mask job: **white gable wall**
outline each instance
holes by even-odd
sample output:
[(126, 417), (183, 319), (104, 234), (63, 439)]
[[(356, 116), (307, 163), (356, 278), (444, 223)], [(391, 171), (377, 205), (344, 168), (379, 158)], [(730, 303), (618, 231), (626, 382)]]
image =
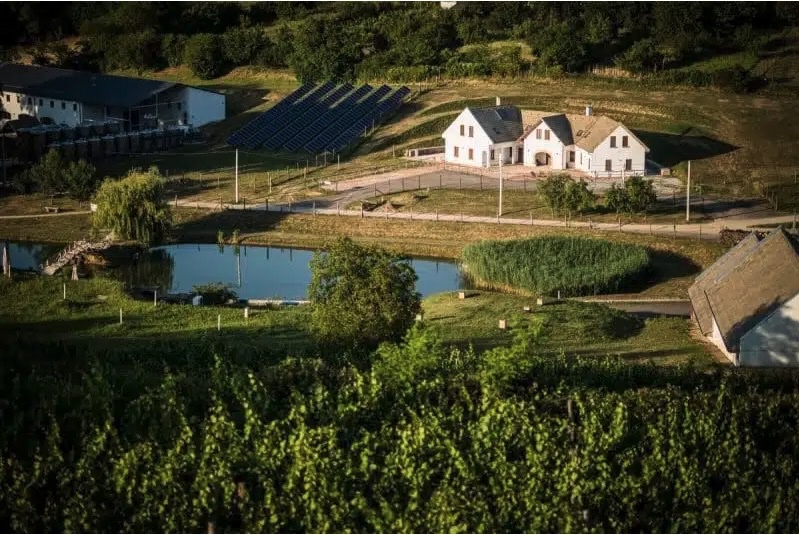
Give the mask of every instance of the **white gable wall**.
[[(599, 176), (622, 176), (645, 175), (645, 168), (646, 148), (624, 126), (620, 125), (593, 150), (591, 165), (587, 170)], [(632, 170), (624, 170), (626, 159), (632, 159)], [(624, 135), (628, 136), (629, 148), (622, 147), (622, 139)], [(612, 172), (607, 172), (605, 167), (607, 159), (611, 160)], [(614, 135), (616, 139), (616, 147), (612, 149), (610, 139)]]
[[(535, 155), (540, 152), (547, 152), (551, 157), (551, 169), (564, 169), (566, 161), (566, 149), (564, 145), (550, 129), (543, 121), (524, 138), (524, 166), (536, 167)], [(541, 139), (537, 139), (537, 130), (541, 130)], [(551, 139), (546, 140), (545, 137), (548, 130)]]
[[(491, 140), (468, 109), (464, 109), (461, 113), (445, 131), (442, 135), (445, 141), (445, 162), (479, 167), (483, 167), (484, 157), (487, 166), (490, 153)], [(460, 135), (460, 125), (464, 125), (464, 136)], [(473, 136), (469, 137), (469, 126), (473, 127)], [(469, 159), (469, 149), (472, 149), (472, 159)], [(455, 147), (458, 147), (458, 155), (455, 157)]]
[(799, 366), (799, 295), (797, 295), (767, 317), (759, 324), (741, 337), (739, 359), (740, 364), (744, 366)]
[(225, 119), (225, 95), (198, 89), (191, 87), (185, 87), (184, 91), (188, 124), (198, 127)]
[(712, 331), (709, 338), (734, 365), (737, 365), (737, 361), (736, 354), (728, 351), (725, 343), (723, 339), (719, 328), (714, 317), (713, 320)]

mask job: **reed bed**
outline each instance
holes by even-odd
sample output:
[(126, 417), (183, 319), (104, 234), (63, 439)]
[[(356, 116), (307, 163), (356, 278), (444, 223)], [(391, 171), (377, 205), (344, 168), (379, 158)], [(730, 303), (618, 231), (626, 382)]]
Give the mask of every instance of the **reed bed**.
[(483, 241), (466, 246), (462, 254), (465, 268), (475, 281), (484, 286), (496, 289), (515, 289), (539, 295), (555, 295), (559, 292), (562, 297), (616, 293), (627, 290), (641, 280), (650, 266), (650, 257), (646, 248), (641, 246), (580, 237), (551, 236), (507, 241)]

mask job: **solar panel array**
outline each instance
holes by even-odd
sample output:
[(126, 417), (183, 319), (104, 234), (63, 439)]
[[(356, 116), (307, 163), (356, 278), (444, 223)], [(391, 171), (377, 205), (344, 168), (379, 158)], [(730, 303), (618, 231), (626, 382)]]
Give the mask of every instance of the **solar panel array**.
[(329, 81), (317, 86), (305, 84), (258, 117), (228, 137), (228, 144), (252, 149), (263, 147), (274, 150), (296, 151), (301, 149), (310, 152), (333, 151), (338, 152), (353, 142), (368, 130), (380, 124), (401, 105), (404, 99), (410, 94), (410, 90), (404, 86), (395, 91), (391, 87), (384, 85), (375, 90), (371, 85), (364, 85), (356, 89), (348, 83), (338, 86)]

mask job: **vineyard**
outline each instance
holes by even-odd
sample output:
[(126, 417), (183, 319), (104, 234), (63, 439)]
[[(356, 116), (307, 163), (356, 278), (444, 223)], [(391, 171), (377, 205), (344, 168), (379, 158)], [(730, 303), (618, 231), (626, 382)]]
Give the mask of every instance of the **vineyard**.
[(231, 531), (300, 532), (617, 532), (796, 532), (799, 528), (799, 444), (796, 440), (799, 384), (796, 374), (640, 366), (617, 360), (535, 356), (539, 334), (533, 324), (512, 346), (480, 353), (446, 348), (428, 329), (415, 328), (402, 345), (383, 345), (366, 363), (339, 356), (273, 359), (210, 340), (153, 348), (146, 353), (124, 348), (90, 350), (1, 336), (0, 529), (17, 532), (86, 531), (122, 532)]
[(527, 239), (500, 241), (486, 240), (466, 246), (463, 251), (463, 260), (467, 270), (481, 285), (503, 289), (519, 289), (541, 295), (554, 295), (557, 291), (564, 296), (575, 296), (624, 291), (640, 280), (649, 268), (650, 260), (647, 249), (641, 246), (601, 240), (576, 237), (549, 236)]

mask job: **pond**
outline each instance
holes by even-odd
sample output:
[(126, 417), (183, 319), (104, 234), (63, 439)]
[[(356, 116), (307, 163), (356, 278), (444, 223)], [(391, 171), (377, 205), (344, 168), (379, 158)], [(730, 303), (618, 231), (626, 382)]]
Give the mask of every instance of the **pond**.
[[(309, 264), (313, 251), (288, 247), (224, 246), (209, 244), (178, 244), (153, 248), (136, 259), (117, 267), (105, 269), (103, 273), (123, 281), (130, 287), (159, 287), (161, 291), (172, 293), (192, 292), (194, 286), (214, 282), (227, 283), (242, 299), (304, 299), (311, 277)], [(418, 276), (417, 289), (423, 296), (469, 287), (456, 262), (424, 258), (411, 258), (411, 264)], [(62, 246), (27, 242), (8, 242), (12, 267), (18, 269), (38, 269), (41, 264), (58, 253)]]

